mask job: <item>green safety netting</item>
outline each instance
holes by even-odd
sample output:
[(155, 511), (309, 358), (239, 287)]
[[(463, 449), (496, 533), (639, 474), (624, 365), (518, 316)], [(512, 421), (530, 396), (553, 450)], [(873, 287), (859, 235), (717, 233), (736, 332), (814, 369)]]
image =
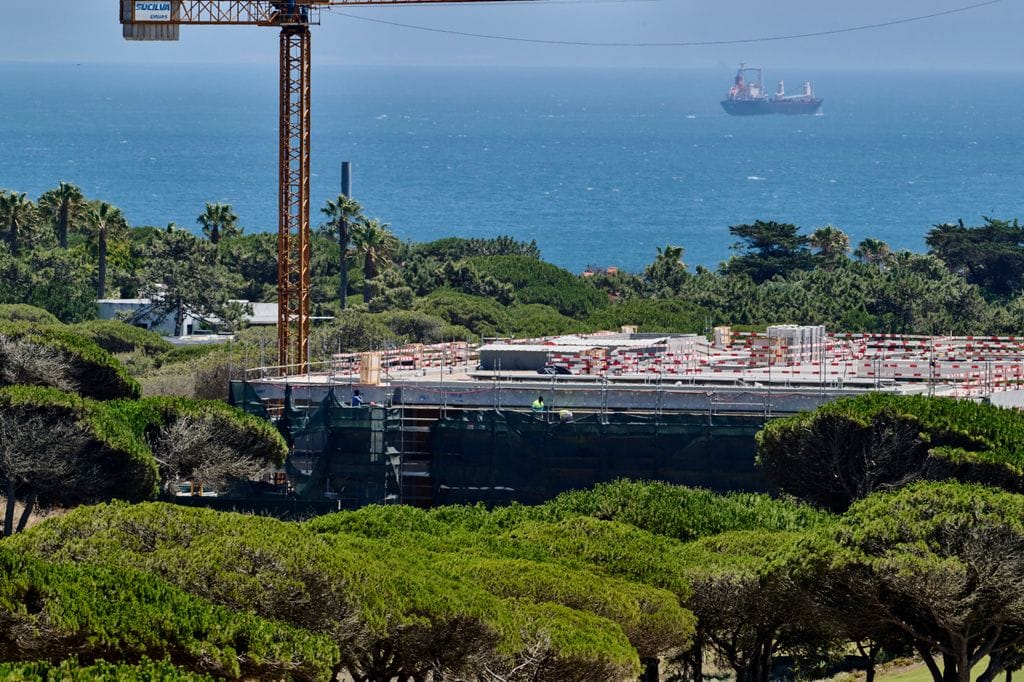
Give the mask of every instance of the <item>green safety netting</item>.
[(755, 448), (754, 435), (764, 424), (761, 418), (715, 416), (712, 422), (704, 415), (667, 415), (591, 414), (562, 421), (557, 414), (543, 414), (489, 411), (445, 418), (432, 428), (432, 474), (436, 490), (434, 503), (449, 504), (483, 501), (489, 504), (505, 504), (515, 501), (530, 504), (543, 502), (566, 490), (592, 487), (595, 483), (619, 478), (652, 479), (722, 490), (767, 491), (768, 485), (754, 465)]
[[(754, 434), (764, 425), (761, 417), (696, 414), (647, 415), (616, 413), (573, 415), (565, 420), (557, 412), (543, 413), (448, 408), (424, 431), (422, 419), (409, 429), (402, 418), (402, 407), (343, 406), (331, 390), (321, 402), (303, 407), (293, 405), (288, 394), (278, 424), (284, 428), (293, 450), (285, 469), (299, 498), (311, 500), (333, 499), (344, 507), (397, 501), (419, 504), (542, 502), (566, 490), (592, 487), (595, 483), (622, 478), (659, 480), (720, 490), (766, 491), (768, 484), (754, 466), (755, 450)], [(264, 407), (252, 404), (252, 412)]]
[[(345, 508), (385, 502), (398, 496), (396, 472), (388, 452), (387, 434), (389, 420), (395, 421), (394, 409), (366, 405), (357, 407), (344, 406), (337, 398), (332, 387), (321, 402), (307, 405), (295, 405), (290, 387), (286, 387), (281, 415), (275, 422), (292, 449), (284, 469), (298, 498), (336, 500)], [(267, 412), (262, 402), (255, 403), (250, 400), (245, 403), (236, 403), (251, 413), (266, 416)], [(233, 393), (258, 397), (250, 387), (245, 387), (252, 393), (246, 393), (232, 385)]]
[(269, 416), (260, 397), (249, 383), (240, 381), (231, 381), (229, 387), (229, 404), (239, 408), (250, 414), (269, 420)]

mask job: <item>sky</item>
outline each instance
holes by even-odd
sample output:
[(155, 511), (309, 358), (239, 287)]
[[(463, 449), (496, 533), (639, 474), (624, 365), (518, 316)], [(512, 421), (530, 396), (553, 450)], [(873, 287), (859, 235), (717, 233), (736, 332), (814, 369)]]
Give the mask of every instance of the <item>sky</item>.
[[(638, 47), (550, 45), (462, 36), (407, 28), (376, 22), (385, 21), (443, 30), (518, 38), (598, 43), (649, 43), (746, 40), (836, 30), (893, 21), (965, 7), (985, 0), (858, 0), (849, 3), (832, 0), (523, 0), (511, 2), (337, 8), (325, 13), (313, 36), (314, 64), (455, 66), (459, 65), (557, 67), (625, 67), (733, 69), (738, 61), (774, 68), (799, 68), (811, 70), (1024, 70), (1024, 50), (1018, 33), (1024, 25), (1024, 0), (1000, 0), (972, 10), (880, 28), (817, 37), (710, 46)], [(278, 43), (273, 31), (259, 27), (183, 27), (178, 43), (138, 43), (121, 40), (116, 0), (3, 0), (4, 18), (0, 24), (0, 62), (155, 63), (275, 63)]]

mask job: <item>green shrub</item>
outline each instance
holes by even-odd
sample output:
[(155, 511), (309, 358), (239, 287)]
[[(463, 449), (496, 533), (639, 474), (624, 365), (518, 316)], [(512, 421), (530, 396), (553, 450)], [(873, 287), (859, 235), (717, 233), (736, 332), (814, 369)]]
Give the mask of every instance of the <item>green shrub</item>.
[(719, 494), (707, 490), (656, 482), (639, 482), (620, 480), (611, 483), (601, 484), (590, 490), (563, 493), (545, 505), (557, 517), (580, 515), (626, 523), (655, 534), (687, 541), (731, 531), (750, 530), (781, 531), (797, 531), (812, 527), (826, 520), (828, 516), (805, 504), (771, 497), (763, 494), (739, 493)]
[(689, 302), (677, 299), (658, 300), (644, 299), (629, 299), (595, 312), (587, 320), (588, 325), (594, 329), (617, 330), (624, 325), (636, 325), (641, 332), (703, 333), (710, 317), (707, 311)]
[(451, 340), (460, 341), (474, 342), (478, 339), (478, 335), (474, 334), (471, 330), (461, 325), (445, 324), (441, 329), (440, 333), (442, 341), (447, 341)]
[(641, 657), (656, 656), (681, 646), (692, 637), (695, 624), (691, 614), (681, 607), (675, 595), (667, 591), (620, 579), (604, 576), (586, 569), (571, 570), (560, 564), (522, 560), (468, 556), (452, 554), (443, 556), (441, 569), (458, 580), (471, 582), (502, 598), (539, 603), (554, 603), (580, 611), (590, 612), (617, 623)]
[(532, 678), (539, 680), (614, 680), (635, 679), (640, 671), (640, 660), (619, 627), (608, 627), (609, 621), (593, 613), (571, 609), (554, 603), (515, 602), (515, 612), (519, 622), (520, 639), (545, 642), (550, 653), (541, 660)]
[(191, 344), (193, 345), (171, 346), (161, 357), (161, 366), (172, 364), (188, 362), (201, 359), (224, 350), (224, 344)]
[(934, 480), (951, 479), (1000, 487), (1013, 492), (1024, 492), (1024, 422), (1019, 413), (967, 400), (932, 397), (871, 393), (826, 404), (813, 411), (770, 422), (758, 433), (758, 464), (773, 482), (792, 494), (835, 511), (844, 511), (851, 502), (875, 491), (887, 489), (922, 479)]
[(173, 347), (169, 342), (154, 332), (143, 329), (115, 320), (93, 320), (76, 324), (71, 326), (72, 330), (92, 340), (103, 349), (110, 353), (130, 353), (141, 349), (148, 355), (154, 355), (170, 351)]
[(589, 331), (589, 325), (562, 314), (550, 306), (539, 304), (519, 304), (507, 308), (511, 332), (518, 337), (532, 337), (551, 336)]
[(423, 312), (402, 310), (382, 314), (381, 318), (393, 335), (407, 343), (416, 343), (431, 344), (439, 342), (443, 339), (442, 331), (446, 325), (445, 321), (439, 317)]
[(28, 322), (36, 324), (50, 324), (57, 325), (61, 324), (57, 317), (45, 309), (25, 304), (0, 304), (0, 320), (4, 321), (19, 322)]
[(493, 239), (453, 237), (412, 245), (409, 249), (411, 255), (416, 255), (443, 261), (454, 261), (477, 256), (494, 256), (517, 255), (539, 260), (540, 252), (535, 241), (528, 242), (520, 241), (508, 236), (500, 236)]
[(549, 263), (525, 256), (491, 256), (471, 258), (467, 261), (482, 274), (491, 276), (498, 280), (512, 285), (515, 293), (515, 300), (524, 304), (537, 303), (547, 305), (570, 317), (582, 318), (608, 305), (608, 297), (586, 280)]
[(206, 674), (193, 672), (177, 667), (167, 661), (154, 661), (146, 659), (137, 664), (97, 662), (90, 664), (80, 664), (74, 658), (56, 663), (45, 662), (11, 663), (0, 664), (0, 678), (6, 682), (93, 682), (100, 679), (109, 682), (136, 682), (143, 680), (150, 682), (213, 682), (214, 678)]
[(31, 344), (54, 351), (68, 367), (68, 373), (76, 385), (76, 390), (80, 391), (84, 396), (101, 400), (138, 396), (141, 390), (139, 385), (113, 356), (90, 339), (63, 326), (49, 325), (39, 325), (23, 322), (0, 322), (0, 337)]
[(504, 307), (488, 299), (443, 289), (433, 292), (428, 296), (417, 301), (413, 308), (419, 312), (439, 316), (451, 324), (467, 328), (475, 335), (484, 336), (506, 336), (510, 327), (509, 317)]
[(396, 507), (373, 506), (350, 512), (328, 515), (307, 522), (306, 526), (317, 533), (361, 536), (440, 553), (467, 552), (485, 556), (553, 563), (574, 568), (592, 570), (601, 574), (668, 590), (682, 597), (689, 594), (688, 583), (673, 558), (683, 544), (672, 538), (662, 537), (626, 524), (583, 516), (564, 515), (560, 518), (550, 508), (513, 505), (490, 512), (482, 507), (443, 507), (429, 512), (407, 511)]
[[(323, 349), (330, 353), (358, 352), (380, 349), (395, 336), (380, 315), (356, 310), (350, 310), (332, 323), (314, 327), (311, 333), (310, 346), (315, 351)], [(271, 361), (276, 365), (276, 360)]]
[(0, 546), (0, 618), (7, 632), (17, 632), (17, 636), (0, 643), (0, 657), (9, 660), (25, 659), (58, 662), (74, 654), (81, 658), (108, 657), (121, 660), (172, 658), (180, 667), (230, 678), (283, 675), (294, 671), (325, 678), (338, 654), (337, 649), (321, 637), (243, 613), (232, 612), (189, 595), (154, 576), (124, 568), (45, 563)]

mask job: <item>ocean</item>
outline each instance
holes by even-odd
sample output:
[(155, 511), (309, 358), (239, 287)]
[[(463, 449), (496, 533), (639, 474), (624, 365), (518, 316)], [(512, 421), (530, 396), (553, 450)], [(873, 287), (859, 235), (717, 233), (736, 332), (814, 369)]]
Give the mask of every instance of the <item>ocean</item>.
[[(1024, 105), (1024, 73), (942, 73), (766, 72), (766, 79), (785, 78), (791, 92), (810, 78), (824, 103), (820, 116), (729, 117), (719, 105), (735, 74), (730, 66), (717, 71), (359, 67), (313, 66), (313, 224), (320, 223), (319, 206), (339, 192), (341, 161), (354, 163), (353, 193), (371, 217), (382, 219), (403, 240), (425, 241), (447, 236), (488, 237), (503, 234), (538, 242), (545, 259), (579, 273), (586, 265), (640, 271), (664, 244), (683, 246), (687, 264), (714, 267), (731, 254), (729, 226), (761, 219), (795, 223), (806, 233), (829, 223), (847, 232), (854, 244), (867, 236), (882, 239), (895, 248), (925, 250), (924, 236), (934, 223), (957, 221), (979, 225), (983, 216), (1024, 219), (1024, 136), (1019, 121)], [(61, 180), (77, 183), (88, 195), (120, 206), (133, 226), (177, 224), (194, 229), (205, 202), (230, 202), (247, 231), (277, 230), (277, 66), (2, 64), (0, 71), (0, 186), (38, 195)]]

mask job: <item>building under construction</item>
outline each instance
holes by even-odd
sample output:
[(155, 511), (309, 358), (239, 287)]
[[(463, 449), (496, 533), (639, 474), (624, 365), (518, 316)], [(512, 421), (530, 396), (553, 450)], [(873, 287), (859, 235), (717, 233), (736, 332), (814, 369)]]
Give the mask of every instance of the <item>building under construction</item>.
[[(324, 511), (376, 503), (402, 503), (426, 506), (457, 503), (537, 503), (564, 491), (622, 477), (659, 480), (720, 490), (764, 491), (769, 487), (754, 466), (754, 435), (766, 421), (870, 390), (986, 400), (1013, 408), (1021, 401), (1024, 372), (1024, 337), (934, 337), (828, 333), (820, 326), (771, 326), (766, 333), (735, 333), (726, 327), (716, 329), (712, 338), (678, 334), (639, 334), (628, 328), (619, 332), (537, 339), (407, 346), (390, 351), (336, 356), (306, 374), (283, 377), (277, 367), (257, 368), (231, 387), (233, 403), (276, 422), (293, 446), (292, 456), (267, 491)], [(235, 492), (253, 498), (257, 490)], [(531, 406), (540, 397), (544, 410)]]

